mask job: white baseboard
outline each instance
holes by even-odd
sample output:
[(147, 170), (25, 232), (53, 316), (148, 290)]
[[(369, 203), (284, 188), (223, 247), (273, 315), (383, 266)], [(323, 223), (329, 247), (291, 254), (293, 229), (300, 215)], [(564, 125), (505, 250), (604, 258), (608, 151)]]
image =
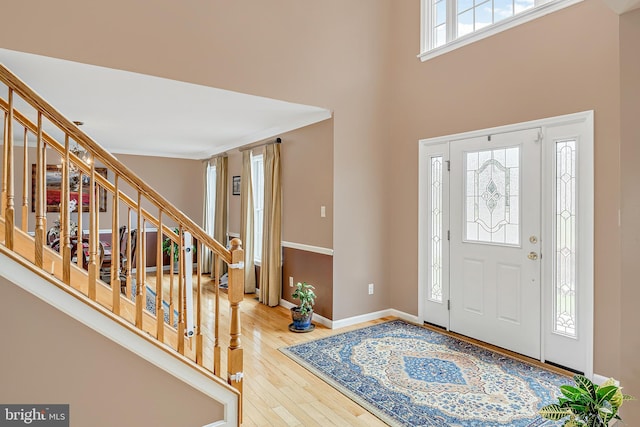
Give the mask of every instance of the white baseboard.
[[(387, 317), (396, 317), (411, 323), (419, 324), (421, 323), (418, 317), (395, 309), (388, 309), (380, 311), (369, 313), (335, 321), (323, 317), (314, 312), (313, 321), (331, 329), (337, 329)], [(280, 299), (280, 303), (279, 305), (289, 309), (296, 306), (296, 305), (284, 299)]]
[(379, 311), (356, 316), (331, 322), (333, 323), (332, 329), (336, 329), (354, 325), (365, 322), (379, 319), (390, 316), (399, 318), (410, 323), (420, 324), (421, 323), (418, 317), (395, 309), (388, 309)]

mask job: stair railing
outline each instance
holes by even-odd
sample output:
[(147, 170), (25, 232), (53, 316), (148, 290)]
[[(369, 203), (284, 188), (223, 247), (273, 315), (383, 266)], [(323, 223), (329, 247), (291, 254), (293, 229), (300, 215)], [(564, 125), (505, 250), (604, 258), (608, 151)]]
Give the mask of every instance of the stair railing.
[[(0, 211), (0, 221), (5, 222), (0, 234), (6, 247), (31, 261), (34, 266), (55, 276), (67, 285), (80, 290), (88, 297), (157, 339), (159, 345), (166, 345), (222, 378), (221, 363), (226, 362), (226, 381), (242, 395), (243, 350), (241, 345), (240, 304), (244, 295), (244, 254), (239, 239), (232, 240), (230, 249), (213, 239), (204, 230), (80, 129), (78, 125), (64, 116), (0, 63), (0, 83), (5, 85), (7, 97), (0, 97), (0, 111), (4, 115)], [(229, 316), (220, 315), (220, 262), (228, 264), (228, 292)], [(155, 280), (148, 284), (147, 266), (156, 263)], [(186, 251), (195, 251), (194, 265), (185, 265)], [(205, 291), (213, 301), (213, 310), (204, 306)], [(50, 227), (51, 210), (60, 212), (56, 222)], [(186, 288), (187, 276), (193, 276), (194, 290)], [(184, 238), (190, 234), (193, 238), (193, 247), (186, 247)], [(213, 268), (213, 280), (203, 279), (203, 273)], [(220, 326), (228, 327), (229, 335), (220, 337)], [(196, 298), (191, 312), (188, 291)], [(108, 224), (109, 230), (100, 232), (100, 221)], [(21, 146), (15, 144), (17, 130), (21, 138)], [(125, 235), (122, 248), (120, 230), (123, 226)], [(187, 330), (189, 313), (194, 327)], [(227, 345), (227, 355), (221, 353), (223, 343)], [(110, 266), (104, 266), (108, 254)], [(22, 158), (15, 158), (20, 150)]]

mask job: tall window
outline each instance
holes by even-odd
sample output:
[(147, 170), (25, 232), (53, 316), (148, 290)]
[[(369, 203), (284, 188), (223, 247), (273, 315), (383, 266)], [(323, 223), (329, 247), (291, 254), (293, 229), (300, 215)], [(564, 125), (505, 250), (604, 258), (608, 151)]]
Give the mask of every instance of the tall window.
[(252, 178), (253, 203), (254, 207), (254, 259), (258, 264), (261, 260), (262, 254), (263, 219), (264, 217), (264, 164), (262, 155), (252, 156), (252, 166), (251, 170)]
[[(448, 51), (454, 48), (488, 36), (551, 12), (568, 6), (582, 0), (422, 0), (423, 15), (422, 20), (422, 52), (420, 56), (424, 59), (436, 54), (429, 54), (433, 50)], [(451, 49), (437, 49), (449, 45)]]
[(214, 233), (215, 222), (216, 190), (216, 165), (207, 165), (207, 183), (206, 190), (207, 188), (206, 201), (206, 233), (213, 237)]

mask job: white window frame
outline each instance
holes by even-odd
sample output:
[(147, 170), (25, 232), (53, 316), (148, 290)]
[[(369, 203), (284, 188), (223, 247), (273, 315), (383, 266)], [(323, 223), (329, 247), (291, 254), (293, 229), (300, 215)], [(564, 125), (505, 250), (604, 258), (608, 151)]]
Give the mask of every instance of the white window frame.
[(215, 224), (215, 216), (216, 196), (217, 198), (216, 190), (217, 180), (216, 169), (215, 165), (207, 164), (207, 197), (206, 202), (207, 228), (205, 231), (212, 237), (214, 236)]
[(444, 45), (431, 49), (433, 33), (432, 23), (433, 6), (434, 0), (421, 0), (421, 53), (417, 56), (423, 61), (430, 59), (509, 29), (580, 2), (583, 0), (554, 0), (544, 3), (540, 0), (535, 0), (535, 6), (527, 10), (493, 24), (460, 37), (456, 37), (456, 10), (457, 0), (448, 0), (447, 21), (447, 35), (448, 41)]
[(262, 154), (258, 155), (253, 155), (251, 162), (252, 185), (254, 216), (254, 261), (256, 265), (260, 265), (262, 253), (263, 220), (264, 216), (264, 159)]

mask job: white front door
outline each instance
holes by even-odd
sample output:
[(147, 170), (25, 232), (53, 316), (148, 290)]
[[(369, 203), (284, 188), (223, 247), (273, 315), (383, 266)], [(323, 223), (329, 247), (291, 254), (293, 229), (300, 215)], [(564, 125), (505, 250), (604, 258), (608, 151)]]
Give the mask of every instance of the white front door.
[(452, 141), (450, 143), (450, 266), (450, 330), (535, 358), (540, 358), (540, 334), (541, 290), (540, 280), (541, 190), (541, 133), (539, 128), (531, 129)]

